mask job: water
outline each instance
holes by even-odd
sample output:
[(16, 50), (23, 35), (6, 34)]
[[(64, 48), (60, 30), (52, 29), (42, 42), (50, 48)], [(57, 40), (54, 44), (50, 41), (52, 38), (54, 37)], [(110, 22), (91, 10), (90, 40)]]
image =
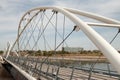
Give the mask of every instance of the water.
[[(108, 75), (120, 76), (110, 63), (105, 63), (105, 62), (102, 62), (102, 63), (85, 63), (81, 65), (80, 64), (75, 64), (75, 68), (77, 68), (77, 69), (82, 69), (82, 70), (90, 71), (91, 69), (91, 67), (93, 72), (96, 72), (97, 73), (107, 74)], [(94, 65), (94, 66), (93, 66)], [(93, 68), (92, 67), (93, 67)]]

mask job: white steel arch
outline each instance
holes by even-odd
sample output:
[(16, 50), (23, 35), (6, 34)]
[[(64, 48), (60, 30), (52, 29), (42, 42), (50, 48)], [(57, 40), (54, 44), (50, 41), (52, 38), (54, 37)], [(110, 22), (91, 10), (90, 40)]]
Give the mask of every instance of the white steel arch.
[[(78, 26), (79, 26), (81, 30), (85, 33), (90, 40), (99, 48), (110, 62), (115, 68), (118, 72), (120, 75), (120, 67), (117, 66), (120, 66), (120, 55), (109, 43), (105, 40), (95, 31), (85, 22), (83, 21), (79, 18), (73, 14), (73, 13), (77, 14), (91, 18), (95, 19), (99, 21), (111, 24), (114, 26), (116, 25), (118, 27), (120, 26), (116, 24), (120, 24), (120, 22), (115, 20), (111, 19), (105, 17), (90, 13), (86, 12), (79, 12), (81, 11), (66, 8), (56, 7), (39, 7), (41, 8), (36, 8), (31, 10), (26, 13), (25, 14), (20, 21), (19, 27), (18, 30), (18, 35), (17, 39), (14, 44), (13, 46), (15, 45), (19, 38), (19, 37), (22, 33), (23, 32), (19, 33), (19, 31), (20, 25), (22, 21), (22, 20), (26, 14), (27, 14), (32, 11), (37, 10), (43, 10), (52, 9), (61, 13), (65, 15), (66, 16)], [(27, 27), (25, 25), (25, 28), (23, 30)], [(11, 50), (13, 48), (12, 46)]]
[(80, 10), (73, 9), (65, 8), (64, 9), (68, 10), (68, 11), (73, 13), (76, 14), (90, 18), (100, 21), (105, 23), (112, 24), (120, 24), (120, 21), (115, 20), (107, 17), (96, 14), (93, 13)]

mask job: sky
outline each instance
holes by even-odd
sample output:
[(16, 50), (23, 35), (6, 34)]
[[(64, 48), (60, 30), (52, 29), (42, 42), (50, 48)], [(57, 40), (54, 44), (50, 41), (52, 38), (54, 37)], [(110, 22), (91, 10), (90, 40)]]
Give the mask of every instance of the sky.
[(0, 49), (3, 50), (6, 46), (8, 41), (9, 42), (11, 43), (9, 44), (13, 44), (16, 39), (17, 34), (17, 30), (19, 23), (20, 20), (24, 13), (29, 10), (33, 8), (39, 7), (42, 6), (60, 6), (64, 7), (73, 8), (86, 11), (92, 12), (98, 14), (115, 19), (120, 21), (120, 0), (1, 0), (0, 3)]

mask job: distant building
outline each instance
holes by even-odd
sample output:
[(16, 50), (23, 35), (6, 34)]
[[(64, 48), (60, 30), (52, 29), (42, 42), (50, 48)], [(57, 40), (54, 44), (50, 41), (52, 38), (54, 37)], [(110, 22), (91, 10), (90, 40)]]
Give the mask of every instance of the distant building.
[(78, 47), (62, 47), (62, 51), (71, 52), (81, 52), (83, 49), (84, 48)]

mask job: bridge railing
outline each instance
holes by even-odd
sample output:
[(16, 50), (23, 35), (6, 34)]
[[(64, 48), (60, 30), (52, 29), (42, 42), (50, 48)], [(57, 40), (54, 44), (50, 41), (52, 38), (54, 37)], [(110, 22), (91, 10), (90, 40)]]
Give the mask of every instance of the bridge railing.
[[(70, 65), (68, 63), (66, 64), (67, 63), (56, 64), (59, 63), (54, 61), (59, 61), (61, 60), (56, 60), (41, 58), (24, 57), (19, 57), (19, 58), (17, 57), (9, 56), (8, 59), (10, 61), (21, 68), (22, 69), (24, 70), (32, 76), (34, 76), (36, 78), (45, 78), (50, 80), (54, 79), (58, 80), (56, 79), (65, 80), (81, 79), (88, 79), (90, 74), (89, 75), (90, 69), (89, 67), (75, 67), (76, 63), (77, 65), (76, 61)], [(113, 78), (111, 79), (115, 80), (119, 79), (120, 74), (119, 76), (115, 71), (110, 71), (110, 75), (109, 72), (106, 70), (94, 69), (92, 72), (93, 76), (92, 74), (91, 79), (109, 79)], [(105, 63), (108, 64), (110, 63)]]

